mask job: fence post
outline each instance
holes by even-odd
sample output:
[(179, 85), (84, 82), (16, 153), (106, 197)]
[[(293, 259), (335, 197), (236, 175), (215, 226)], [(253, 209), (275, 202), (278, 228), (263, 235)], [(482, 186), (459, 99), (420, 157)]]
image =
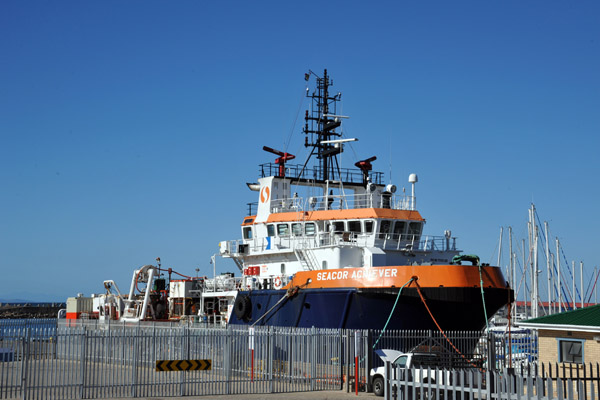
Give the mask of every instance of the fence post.
[[(180, 335), (181, 344), (180, 342), (181, 348), (180, 359), (185, 359), (187, 353), (186, 344), (186, 336), (187, 326), (183, 326), (181, 329), (181, 337)], [(180, 386), (179, 390), (180, 394), (178, 394), (182, 397), (185, 396), (184, 384), (185, 382), (185, 371), (181, 371), (179, 372), (180, 380)]]
[(138, 356), (139, 336), (139, 331), (140, 327), (139, 322), (133, 335), (133, 354), (132, 359), (130, 363), (132, 368), (132, 374), (131, 393), (131, 397), (137, 397), (137, 360)]
[(316, 328), (313, 326), (311, 329), (311, 342), (310, 346), (312, 351), (311, 352), (311, 368), (310, 385), (311, 391), (314, 391), (315, 377), (317, 368), (316, 367), (317, 361), (318, 363), (317, 351), (316, 332)]
[(343, 361), (344, 357), (343, 344), (343, 331), (344, 330), (340, 329), (338, 338), (339, 342), (339, 354), (338, 352), (339, 357), (338, 358), (340, 370), (340, 390), (343, 390), (344, 380), (343, 378), (344, 374), (344, 370)]
[[(24, 400), (28, 398), (28, 385), (27, 378), (28, 370), (29, 348), (29, 328), (27, 328), (24, 335), (21, 353), (21, 392)], [(15, 337), (18, 332), (15, 328)], [(16, 355), (12, 356), (16, 358)]]
[(270, 393), (274, 393), (273, 370), (274, 362), (273, 362), (275, 350), (275, 334), (273, 326), (269, 326), (268, 331), (268, 373), (270, 385)]
[(370, 329), (366, 331), (365, 349), (364, 347), (365, 357), (364, 356), (365, 364), (365, 375), (366, 379), (365, 383), (365, 392), (369, 392), (371, 390), (371, 386), (370, 371), (372, 367), (372, 330)]
[(225, 332), (225, 341), (226, 339), (225, 348), (224, 366), (225, 370), (226, 390), (226, 394), (231, 394), (231, 388), (232, 354), (232, 340), (233, 334), (231, 326), (228, 326)]
[(384, 383), (384, 400), (390, 400), (391, 377), (391, 365), (390, 361), (385, 361), (385, 377), (386, 377), (383, 383)]
[(82, 327), (82, 335), (80, 362), (81, 382), (79, 394), (79, 398), (81, 399), (85, 398), (84, 394), (85, 390), (86, 370), (86, 363), (87, 341), (87, 331)]
[(345, 361), (344, 359), (346, 366), (346, 392), (349, 393), (350, 391), (350, 363), (351, 355), (350, 350), (351, 352), (350, 337), (350, 331), (348, 330), (346, 331), (345, 344)]

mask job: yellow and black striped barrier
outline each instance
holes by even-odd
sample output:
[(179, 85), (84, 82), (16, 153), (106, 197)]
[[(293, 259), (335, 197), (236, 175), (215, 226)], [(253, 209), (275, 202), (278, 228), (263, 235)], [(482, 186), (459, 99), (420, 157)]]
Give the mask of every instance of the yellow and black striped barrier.
[(211, 359), (205, 360), (156, 360), (156, 372), (167, 371), (180, 371), (203, 370), (211, 370)]

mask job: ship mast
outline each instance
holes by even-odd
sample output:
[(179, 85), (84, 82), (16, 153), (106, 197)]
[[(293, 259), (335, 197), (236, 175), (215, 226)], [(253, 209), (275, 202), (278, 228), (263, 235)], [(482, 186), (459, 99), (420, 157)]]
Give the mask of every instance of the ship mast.
[(305, 126), (303, 131), (306, 135), (305, 140), (305, 147), (313, 147), (311, 155), (316, 152), (319, 163), (316, 179), (324, 181), (330, 180), (336, 178), (336, 171), (338, 171), (337, 177), (342, 181), (342, 178), (339, 173), (339, 165), (336, 155), (342, 152), (342, 146), (325, 143), (333, 139), (341, 137), (341, 133), (335, 131), (341, 124), (339, 117), (336, 117), (337, 111), (337, 103), (341, 97), (341, 92), (333, 96), (329, 96), (329, 87), (333, 85), (333, 81), (329, 79), (326, 68), (322, 77), (317, 76), (314, 72), (310, 71), (317, 79), (317, 87), (316, 92), (306, 96), (312, 99), (311, 111), (307, 110), (305, 114)]

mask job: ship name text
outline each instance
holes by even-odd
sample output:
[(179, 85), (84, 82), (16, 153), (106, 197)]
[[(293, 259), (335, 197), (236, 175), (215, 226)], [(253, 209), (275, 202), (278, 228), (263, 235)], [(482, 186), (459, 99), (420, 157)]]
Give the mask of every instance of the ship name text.
[(341, 280), (350, 278), (353, 279), (367, 279), (386, 278), (397, 277), (397, 268), (367, 268), (365, 269), (356, 269), (352, 271), (342, 271), (344, 270), (321, 272), (317, 273), (317, 281), (334, 280)]

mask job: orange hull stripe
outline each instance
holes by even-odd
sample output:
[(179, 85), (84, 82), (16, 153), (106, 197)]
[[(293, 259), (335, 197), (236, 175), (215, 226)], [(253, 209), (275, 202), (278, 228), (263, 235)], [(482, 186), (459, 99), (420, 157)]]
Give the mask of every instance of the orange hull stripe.
[(403, 220), (424, 221), (418, 211), (371, 208), (366, 208), (362, 209), (330, 210), (311, 211), (302, 213), (296, 212), (291, 212), (270, 214), (268, 218), (267, 222), (271, 223), (276, 222), (285, 222), (302, 220), (307, 221), (333, 220), (350, 219), (378, 218), (399, 219)]
[[(478, 266), (452, 265), (416, 265), (414, 266), (402, 266), (359, 268), (349, 268), (313, 271), (302, 271), (297, 273), (287, 287), (299, 285), (303, 288), (345, 288), (349, 287), (366, 288), (373, 288), (400, 287), (407, 283), (411, 277), (416, 276), (421, 287), (480, 287), (480, 282)], [(508, 288), (507, 283), (498, 267), (482, 267), (483, 287)]]

